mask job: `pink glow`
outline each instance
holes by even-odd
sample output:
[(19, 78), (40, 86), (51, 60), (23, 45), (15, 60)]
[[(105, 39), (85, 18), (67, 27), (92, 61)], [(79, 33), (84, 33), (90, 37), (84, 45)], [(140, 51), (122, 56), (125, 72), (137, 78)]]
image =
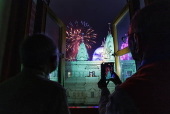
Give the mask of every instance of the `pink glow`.
[[(125, 54), (125, 55), (120, 56), (120, 60), (131, 60), (131, 56), (130, 58), (129, 54)], [(126, 40), (126, 43), (122, 43), (121, 48), (121, 50), (127, 47), (128, 47), (128, 37)]]
[(126, 38), (126, 43), (122, 43), (121, 48), (122, 49), (123, 49), (127, 47), (128, 47), (128, 38)]

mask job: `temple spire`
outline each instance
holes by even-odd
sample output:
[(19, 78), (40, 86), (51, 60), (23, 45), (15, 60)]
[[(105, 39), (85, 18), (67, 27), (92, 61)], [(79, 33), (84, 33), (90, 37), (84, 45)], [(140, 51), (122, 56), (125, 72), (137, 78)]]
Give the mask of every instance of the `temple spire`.
[(84, 43), (84, 33), (82, 33), (82, 43)]
[(84, 43), (84, 35), (83, 37), (84, 33), (82, 33), (82, 43), (80, 44), (76, 58), (77, 61), (86, 61), (90, 58), (89, 57), (86, 47)]
[(113, 57), (114, 51), (114, 47), (113, 38), (111, 33), (110, 24), (112, 23), (108, 23), (109, 27), (108, 35), (107, 36), (105, 41), (103, 54), (104, 58), (104, 61), (114, 61), (114, 55)]
[(108, 35), (109, 34), (111, 34), (111, 28), (110, 27), (111, 23), (108, 23), (109, 27)]
[(104, 36), (104, 41), (102, 41), (102, 45), (100, 46), (104, 46), (105, 42), (105, 38)]

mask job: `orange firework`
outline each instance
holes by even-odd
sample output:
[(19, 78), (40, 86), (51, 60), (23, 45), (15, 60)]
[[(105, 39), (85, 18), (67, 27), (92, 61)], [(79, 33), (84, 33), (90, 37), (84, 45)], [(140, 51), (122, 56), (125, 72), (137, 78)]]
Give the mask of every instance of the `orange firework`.
[(76, 56), (78, 52), (79, 45), (83, 42), (84, 42), (84, 45), (85, 43), (87, 49), (90, 49), (92, 45), (96, 43), (96, 41), (94, 41), (96, 38), (97, 34), (94, 33), (94, 31), (87, 22), (83, 21), (78, 22), (78, 21), (73, 22), (75, 23), (71, 23), (71, 21), (67, 27), (66, 36), (66, 57), (67, 59), (65, 60), (75, 60)]

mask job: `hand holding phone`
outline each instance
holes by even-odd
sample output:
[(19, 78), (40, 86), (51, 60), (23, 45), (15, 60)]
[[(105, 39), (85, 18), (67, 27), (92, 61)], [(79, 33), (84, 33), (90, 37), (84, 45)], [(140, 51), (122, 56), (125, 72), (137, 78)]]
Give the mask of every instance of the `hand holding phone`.
[(107, 63), (102, 63), (101, 66), (101, 80), (105, 81), (106, 82), (107, 81), (106, 85), (110, 82), (108, 81), (112, 81), (115, 85), (120, 84), (122, 83), (118, 76), (114, 71), (114, 63), (112, 62), (105, 62)]
[(113, 71), (110, 79), (108, 80), (111, 81), (115, 84), (115, 85), (120, 84), (122, 83), (118, 75)]
[(97, 83), (99, 88), (101, 89), (107, 87), (107, 84), (105, 79), (99, 79), (101, 80)]

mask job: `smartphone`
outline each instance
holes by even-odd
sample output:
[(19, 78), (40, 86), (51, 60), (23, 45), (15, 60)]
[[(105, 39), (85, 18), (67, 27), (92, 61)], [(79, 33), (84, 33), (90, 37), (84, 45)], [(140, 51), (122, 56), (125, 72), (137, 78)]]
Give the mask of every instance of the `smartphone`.
[(101, 78), (108, 80), (111, 78), (114, 78), (115, 77), (113, 73), (114, 71), (114, 62), (104, 62), (106, 63), (102, 63), (101, 66)]

